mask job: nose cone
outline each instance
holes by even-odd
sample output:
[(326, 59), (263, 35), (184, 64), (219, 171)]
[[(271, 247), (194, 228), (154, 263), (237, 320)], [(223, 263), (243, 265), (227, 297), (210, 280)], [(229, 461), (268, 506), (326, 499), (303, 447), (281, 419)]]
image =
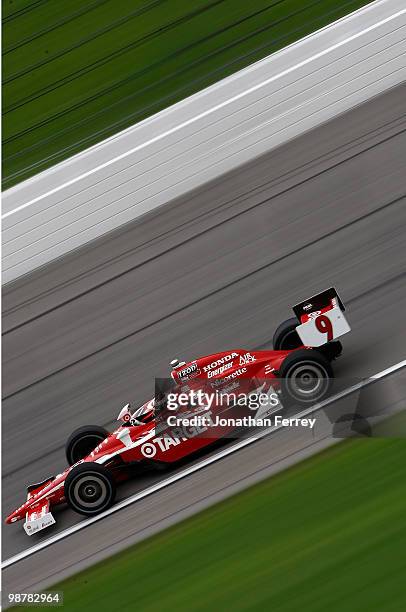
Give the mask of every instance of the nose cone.
[(16, 521), (24, 519), (27, 512), (30, 506), (30, 504), (28, 500), (24, 503), (18, 508), (8, 515), (5, 521), (6, 524), (10, 524), (16, 522)]
[(5, 519), (5, 523), (8, 524), (10, 524), (22, 519), (24, 516), (24, 512), (21, 511), (21, 510), (17, 510), (12, 513)]

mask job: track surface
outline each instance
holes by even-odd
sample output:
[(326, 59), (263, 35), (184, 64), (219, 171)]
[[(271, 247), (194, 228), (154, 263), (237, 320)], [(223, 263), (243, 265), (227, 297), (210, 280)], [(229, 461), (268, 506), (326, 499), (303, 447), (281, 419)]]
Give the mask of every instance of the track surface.
[[(277, 322), (289, 316), (291, 304), (321, 288), (335, 284), (348, 306), (353, 333), (344, 339), (345, 352), (336, 369), (338, 376), (369, 376), (404, 359), (406, 293), (404, 283), (406, 177), (403, 169), (406, 156), (405, 87), (399, 87), (208, 186), (165, 207), (162, 211), (58, 262), (9, 289), (4, 296), (3, 479), (3, 514), (22, 502), (26, 485), (64, 468), (63, 443), (72, 429), (86, 423), (112, 424), (112, 418), (130, 398), (137, 404), (153, 395), (153, 376), (167, 375), (169, 361), (175, 356), (187, 359), (229, 347), (267, 347)], [(90, 558), (96, 545), (106, 554), (120, 547), (114, 534), (125, 534), (146, 528), (144, 510), (157, 530), (165, 516), (166, 500), (174, 494), (168, 488), (157, 504), (154, 496), (83, 531), (67, 561), (70, 537), (4, 572), (4, 587), (36, 584)], [(241, 464), (249, 467), (256, 452), (263, 452), (263, 471), (275, 463), (277, 443), (261, 442), (261, 451), (255, 445), (210, 467), (210, 479), (194, 475), (181, 482), (192, 491), (197, 486), (202, 499), (213, 494), (213, 482), (219, 491), (240, 478)], [(7, 558), (34, 544), (17, 524), (3, 529), (3, 559)], [(309, 445), (309, 441), (284, 438), (280, 443), (280, 457), (288, 457)], [(69, 511), (57, 514), (57, 531), (82, 520)], [(122, 496), (140, 489), (162, 476), (142, 477), (122, 491)]]

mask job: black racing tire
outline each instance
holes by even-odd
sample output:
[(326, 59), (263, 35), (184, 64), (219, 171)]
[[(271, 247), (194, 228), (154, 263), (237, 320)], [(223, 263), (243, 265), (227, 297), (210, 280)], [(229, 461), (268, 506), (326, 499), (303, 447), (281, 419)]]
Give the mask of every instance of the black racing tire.
[(287, 356), (279, 370), (279, 375), (281, 379), (282, 401), (288, 404), (310, 405), (323, 400), (330, 392), (332, 387), (334, 374), (332, 367), (328, 359), (319, 352), (313, 349), (298, 349)]
[(116, 486), (115, 481), (110, 471), (103, 466), (92, 462), (85, 462), (74, 467), (69, 473), (64, 484), (64, 494), (68, 505), (74, 510), (82, 515), (93, 516), (107, 509), (114, 503), (116, 492)]
[(67, 441), (65, 447), (66, 457), (69, 465), (73, 465), (79, 460), (84, 458), (92, 452), (100, 442), (101, 442), (110, 434), (107, 430), (100, 426), (92, 425), (81, 427), (72, 432)]
[(273, 339), (273, 346), (274, 350), (292, 350), (298, 348), (303, 345), (295, 328), (299, 325), (298, 319), (294, 317), (285, 321), (279, 325), (274, 334)]

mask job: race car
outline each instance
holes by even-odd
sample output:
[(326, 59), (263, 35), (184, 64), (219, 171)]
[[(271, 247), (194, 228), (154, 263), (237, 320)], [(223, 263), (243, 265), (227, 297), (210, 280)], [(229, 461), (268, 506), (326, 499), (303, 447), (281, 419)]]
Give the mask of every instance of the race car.
[[(27, 487), (27, 500), (6, 518), (6, 524), (25, 519), (24, 527), (26, 534), (31, 535), (56, 523), (51, 510), (56, 505), (65, 503), (78, 513), (90, 517), (103, 512), (114, 503), (117, 484), (138, 472), (141, 467), (158, 468), (178, 462), (229, 433), (230, 428), (210, 428), (210, 434), (202, 427), (158, 429), (157, 423), (167, 407), (167, 389), (132, 412), (128, 403), (119, 413), (118, 419), (122, 424), (111, 433), (99, 426), (84, 426), (74, 431), (66, 442), (67, 467), (64, 472)], [(333, 287), (298, 304), (293, 309), (296, 316), (283, 322), (275, 331), (273, 339), (273, 350), (236, 349), (205, 356), (186, 363), (176, 359), (171, 362), (171, 392), (176, 394), (186, 389), (191, 390), (207, 386), (213, 389), (234, 387), (244, 382), (248, 394), (260, 388), (279, 397), (272, 410), (280, 410), (293, 403), (299, 406), (310, 405), (320, 401), (330, 393), (333, 376), (332, 361), (342, 353), (342, 347), (337, 338), (351, 330), (343, 312), (345, 307)], [(235, 406), (227, 406), (227, 410), (238, 410)]]

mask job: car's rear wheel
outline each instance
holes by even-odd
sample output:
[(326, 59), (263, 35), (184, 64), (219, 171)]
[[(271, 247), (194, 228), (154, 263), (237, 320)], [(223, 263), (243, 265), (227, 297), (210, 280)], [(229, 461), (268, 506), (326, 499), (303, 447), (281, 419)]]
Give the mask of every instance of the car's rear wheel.
[(298, 348), (303, 344), (298, 335), (296, 328), (299, 324), (297, 318), (293, 317), (285, 321), (279, 325), (274, 334), (273, 339), (273, 346), (274, 350), (290, 350)]
[(110, 471), (102, 465), (90, 462), (86, 462), (74, 467), (68, 475), (65, 481), (64, 488), (65, 497), (68, 504), (72, 509), (81, 514), (88, 516), (93, 516), (107, 509), (113, 504), (116, 493), (116, 487), (114, 479)]
[(320, 352), (310, 349), (300, 349), (293, 352), (284, 360), (279, 372), (281, 379), (282, 399), (290, 403), (296, 403), (308, 405), (322, 400), (328, 395), (331, 390), (334, 375), (330, 362)]
[(77, 429), (69, 436), (65, 446), (66, 457), (69, 465), (73, 465), (78, 461), (89, 455), (97, 446), (101, 442), (109, 435), (109, 431), (100, 426), (91, 425), (93, 426), (84, 426)]

